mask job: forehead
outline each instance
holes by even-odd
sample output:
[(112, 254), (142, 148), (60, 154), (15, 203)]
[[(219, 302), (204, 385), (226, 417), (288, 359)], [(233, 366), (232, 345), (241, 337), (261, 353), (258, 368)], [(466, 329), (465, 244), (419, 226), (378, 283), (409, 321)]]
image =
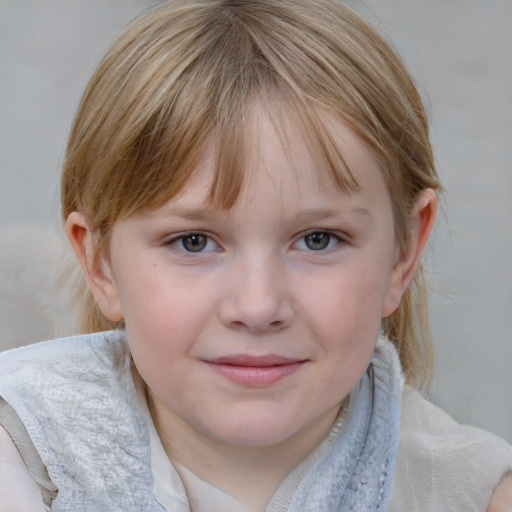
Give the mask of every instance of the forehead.
[(323, 122), (339, 153), (340, 161), (334, 162), (334, 172), (343, 173), (344, 187), (333, 178), (333, 169), (329, 167), (328, 159), (318, 155), (319, 148), (309, 139), (296, 114), (281, 104), (272, 105), (276, 108), (263, 107), (261, 103), (254, 104), (246, 117), (245, 146), (243, 168), (234, 170), (243, 174), (242, 185), (233, 204), (225, 207), (221, 201), (216, 201), (212, 191), (216, 188), (219, 175), (218, 165), (220, 149), (214, 138), (207, 144), (191, 175), (181, 190), (170, 202), (192, 208), (200, 205), (205, 208), (217, 208), (228, 210), (237, 204), (252, 202), (270, 193), (279, 196), (283, 202), (300, 202), (305, 196), (309, 196), (310, 206), (320, 208), (322, 204), (314, 205), (313, 196), (320, 202), (328, 196), (357, 198), (370, 193), (384, 195), (389, 199), (378, 160), (370, 149), (347, 124), (327, 113), (323, 113)]
[(306, 127), (299, 113), (284, 102), (277, 100), (266, 106), (261, 102), (254, 102), (247, 111), (244, 121), (242, 137), (237, 142), (243, 141), (243, 148), (238, 149), (241, 157), (237, 159), (237, 168), (228, 170), (221, 166), (223, 146), (213, 136), (205, 147), (184, 187), (177, 196), (182, 195), (192, 189), (206, 201), (223, 208), (222, 188), (217, 181), (230, 181), (223, 174), (237, 174), (242, 185), (236, 197), (245, 196), (244, 191), (254, 189), (256, 182), (263, 177), (272, 182), (276, 189), (293, 189), (297, 192), (336, 190), (354, 195), (369, 180), (383, 181), (380, 163), (372, 150), (345, 122), (326, 111), (318, 111), (325, 133), (320, 134), (310, 127)]

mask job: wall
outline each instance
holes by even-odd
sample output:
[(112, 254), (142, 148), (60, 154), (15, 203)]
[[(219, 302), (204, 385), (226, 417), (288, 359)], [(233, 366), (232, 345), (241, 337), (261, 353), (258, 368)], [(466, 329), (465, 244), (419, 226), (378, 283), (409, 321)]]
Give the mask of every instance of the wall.
[(432, 297), (432, 327), (436, 345), (437, 367), (433, 398), (459, 420), (487, 428), (512, 441), (512, 67), (512, 3), (508, 0), (408, 0), (371, 0), (370, 6), (381, 18), (384, 30), (390, 35), (419, 85), (431, 117), (433, 142), (440, 176), (446, 190), (442, 199), (442, 209), (431, 249), (430, 266), (432, 286), (438, 290)]

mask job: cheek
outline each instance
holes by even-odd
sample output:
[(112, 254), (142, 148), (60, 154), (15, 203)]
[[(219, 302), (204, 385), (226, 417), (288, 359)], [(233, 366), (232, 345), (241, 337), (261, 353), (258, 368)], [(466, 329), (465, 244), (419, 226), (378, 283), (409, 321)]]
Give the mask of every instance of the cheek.
[(185, 277), (175, 270), (167, 268), (161, 264), (150, 265), (146, 264), (132, 270), (125, 271), (119, 281), (122, 285), (119, 294), (126, 324), (134, 330), (141, 328), (147, 328), (148, 323), (155, 329), (181, 330), (188, 327), (199, 319), (210, 305), (212, 297), (208, 284), (199, 279), (193, 279)]
[(365, 265), (351, 267), (347, 272), (339, 272), (322, 282), (318, 281), (309, 286), (309, 293), (304, 299), (304, 318), (318, 343), (318, 347), (326, 364), (326, 372), (317, 376), (319, 382), (328, 379), (336, 389), (348, 391), (354, 386), (369, 363), (380, 330), (382, 301), (385, 287), (385, 279), (381, 272), (368, 272), (369, 267)]
[(168, 379), (170, 370), (177, 371), (185, 358), (193, 353), (197, 340), (215, 313), (215, 299), (199, 282), (186, 285), (171, 279), (164, 280), (160, 277), (147, 274), (133, 287), (124, 287), (122, 295), (123, 311), (125, 315), (126, 332), (134, 360), (143, 377), (152, 373), (166, 375)]
[(314, 279), (303, 288), (308, 291), (303, 296), (303, 309), (307, 315), (314, 319), (329, 332), (329, 337), (335, 338), (337, 334), (343, 333), (344, 337), (356, 340), (367, 331), (374, 332), (380, 326), (382, 305), (387, 287), (386, 273), (367, 265), (364, 262), (325, 276), (320, 279)]
[(184, 350), (194, 342), (208, 320), (208, 312), (212, 309), (205, 302), (194, 297), (189, 293), (168, 293), (142, 297), (141, 300), (131, 304), (126, 310), (125, 321), (128, 338), (131, 342), (151, 347), (152, 351), (158, 353), (157, 357), (165, 353), (171, 353)]

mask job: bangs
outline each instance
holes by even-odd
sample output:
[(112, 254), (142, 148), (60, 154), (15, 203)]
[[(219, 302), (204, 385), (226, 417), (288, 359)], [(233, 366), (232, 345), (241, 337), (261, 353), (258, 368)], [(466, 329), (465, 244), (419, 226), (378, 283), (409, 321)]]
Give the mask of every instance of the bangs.
[(221, 58), (215, 49), (219, 63), (232, 63), (224, 73), (211, 70), (211, 56), (206, 53), (200, 56), (191, 68), (180, 76), (179, 90), (170, 103), (166, 97), (130, 146), (130, 153), (124, 160), (122, 172), (126, 178), (128, 167), (132, 169), (133, 181), (130, 197), (135, 198), (124, 211), (123, 217), (128, 217), (143, 209), (158, 208), (181, 191), (192, 176), (207, 148), (214, 146), (215, 157), (209, 197), (210, 204), (221, 209), (229, 209), (234, 205), (246, 181), (249, 166), (257, 156), (255, 149), (258, 144), (254, 109), (261, 108), (272, 122), (283, 148), (292, 164), (294, 157), (290, 150), (292, 134), (298, 133), (309, 153), (314, 166), (311, 171), (321, 184), (329, 183), (345, 193), (359, 189), (354, 174), (346, 163), (342, 150), (333, 133), (333, 121), (344, 122), (339, 113), (290, 87), (271, 67), (254, 43), (250, 40), (251, 52), (222, 41), (225, 54)]
[[(250, 110), (257, 103), (262, 105), (274, 123), (285, 150), (290, 146), (287, 140), (291, 129), (298, 130), (314, 162), (312, 172), (322, 180), (326, 175), (339, 190), (349, 192), (357, 189), (357, 183), (334, 137), (332, 120), (345, 122), (374, 152), (379, 160), (389, 188), (395, 195), (404, 177), (397, 164), (399, 151), (411, 154), (410, 161), (419, 154), (408, 147), (411, 138), (404, 131), (404, 118), (410, 126), (414, 117), (393, 107), (396, 85), (385, 79), (381, 41), (347, 8), (319, 0), (316, 22), (307, 12), (295, 11), (296, 2), (205, 0), (194, 2), (176, 0), (150, 11), (125, 31), (99, 66), (86, 91), (71, 134), (62, 181), (63, 218), (76, 209), (86, 213), (97, 227), (105, 227), (105, 232), (116, 223), (142, 210), (158, 207), (176, 195), (188, 182), (207, 147), (214, 146), (216, 154), (210, 200), (222, 209), (230, 208), (238, 198), (246, 177), (254, 135)], [(370, 45), (377, 54), (379, 66), (372, 66), (365, 57), (364, 44)]]
[(241, 104), (241, 114), (220, 129), (214, 138), (216, 142), (216, 165), (210, 193), (210, 200), (217, 208), (230, 209), (236, 201), (245, 182), (250, 164), (258, 157), (260, 151), (254, 110), (260, 108), (270, 120), (279, 138), (280, 145), (287, 156), (293, 171), (295, 158), (291, 149), (293, 137), (298, 135), (310, 154), (313, 165), (311, 172), (319, 185), (336, 186), (340, 191), (351, 192), (358, 189), (358, 184), (345, 160), (339, 142), (336, 142), (331, 128), (325, 125), (320, 117), (326, 111), (305, 102), (303, 98), (294, 98), (292, 91), (279, 90), (275, 87), (267, 91), (257, 91), (253, 98), (245, 99), (245, 103)]

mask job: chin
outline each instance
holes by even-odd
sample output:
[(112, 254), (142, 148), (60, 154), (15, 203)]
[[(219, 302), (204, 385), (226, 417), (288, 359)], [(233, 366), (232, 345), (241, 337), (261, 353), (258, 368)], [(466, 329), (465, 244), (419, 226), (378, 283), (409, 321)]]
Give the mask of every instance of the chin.
[(248, 447), (256, 447), (271, 446), (282, 442), (293, 436), (298, 430), (288, 423), (284, 422), (282, 416), (276, 422), (274, 418), (269, 418), (259, 414), (253, 415), (247, 414), (240, 418), (233, 418), (225, 417), (222, 424), (217, 428), (210, 430), (210, 434), (219, 441), (232, 445)]

